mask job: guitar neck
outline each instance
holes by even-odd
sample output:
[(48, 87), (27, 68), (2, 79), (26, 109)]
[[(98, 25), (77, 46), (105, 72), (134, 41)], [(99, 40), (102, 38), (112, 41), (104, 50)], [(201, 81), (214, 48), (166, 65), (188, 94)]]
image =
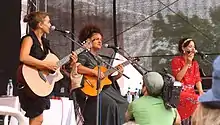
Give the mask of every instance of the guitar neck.
[[(70, 61), (70, 58), (71, 54), (70, 54), (66, 56), (57, 62), (58, 67), (60, 67)], [(80, 48), (74, 51), (77, 55), (85, 50), (84, 48)]]
[[(116, 69), (119, 70), (116, 68), (111, 68), (105, 72), (104, 75), (107, 76), (108, 76), (116, 71)], [(130, 61), (128, 60), (126, 61), (121, 64), (123, 67), (128, 65), (129, 63), (130, 65)]]
[(68, 62), (70, 59), (71, 54), (70, 54), (66, 56), (57, 62), (58, 67), (60, 67)]

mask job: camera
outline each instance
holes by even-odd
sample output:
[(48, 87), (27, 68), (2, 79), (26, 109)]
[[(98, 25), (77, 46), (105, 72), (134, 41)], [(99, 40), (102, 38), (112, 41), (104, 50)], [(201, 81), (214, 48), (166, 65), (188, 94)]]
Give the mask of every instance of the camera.
[(179, 98), (182, 87), (182, 84), (179, 82), (174, 80), (176, 79), (170, 74), (166, 73), (163, 73), (161, 74), (164, 80), (164, 85), (162, 91), (162, 98), (164, 102), (165, 107), (166, 109), (175, 108), (178, 106), (179, 102)]

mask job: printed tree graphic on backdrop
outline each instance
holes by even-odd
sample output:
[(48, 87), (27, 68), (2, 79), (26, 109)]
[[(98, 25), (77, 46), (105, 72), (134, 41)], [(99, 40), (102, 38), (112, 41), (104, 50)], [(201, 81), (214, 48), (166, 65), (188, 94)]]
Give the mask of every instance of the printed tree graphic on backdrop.
[[(153, 35), (154, 37), (152, 49), (153, 49), (153, 55), (170, 55), (177, 54), (177, 48), (178, 42), (181, 38), (188, 37), (192, 38), (196, 41), (197, 49), (206, 53), (218, 53), (220, 49), (220, 42), (219, 44), (220, 38), (220, 7), (216, 8), (214, 8), (210, 9), (210, 19), (203, 19), (195, 15), (188, 17), (181, 12), (177, 12), (179, 13), (175, 15), (167, 15), (164, 17), (160, 12), (157, 16), (157, 19), (153, 21), (153, 25), (154, 31)], [(167, 57), (159, 57), (152, 58), (153, 70), (160, 71), (165, 67), (166, 68), (170, 69), (170, 65), (171, 59), (174, 57), (169, 57), (165, 56)], [(201, 68), (203, 69), (206, 74), (210, 75), (212, 69), (210, 64), (204, 61), (203, 62), (201, 58), (197, 57), (196, 58), (199, 63)], [(209, 60), (212, 61), (217, 56), (210, 56)], [(194, 26), (193, 28), (192, 23)], [(197, 29), (195, 28), (194, 27), (197, 27)]]

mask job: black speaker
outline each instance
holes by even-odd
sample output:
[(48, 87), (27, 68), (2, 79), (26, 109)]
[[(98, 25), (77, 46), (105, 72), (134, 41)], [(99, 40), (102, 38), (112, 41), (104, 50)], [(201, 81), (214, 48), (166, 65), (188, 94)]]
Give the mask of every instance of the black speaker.
[(70, 82), (71, 82), (69, 77), (62, 69), (61, 72), (63, 75), (64, 76), (63, 79), (62, 79), (55, 83), (55, 84), (52, 94), (51, 92), (51, 96), (60, 97), (69, 97), (70, 86)]

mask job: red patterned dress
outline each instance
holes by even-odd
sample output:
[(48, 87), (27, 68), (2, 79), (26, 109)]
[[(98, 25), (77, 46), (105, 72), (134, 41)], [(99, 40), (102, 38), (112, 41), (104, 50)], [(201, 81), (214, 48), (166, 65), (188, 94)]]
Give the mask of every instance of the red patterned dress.
[[(187, 69), (186, 73), (183, 78), (180, 82), (181, 82), (183, 87), (180, 96), (180, 102), (177, 108), (182, 120), (189, 118), (192, 114), (196, 108), (197, 106), (198, 101), (198, 96), (195, 92), (194, 87), (195, 86), (197, 82), (201, 81), (200, 75), (198, 62), (194, 60), (192, 63), (192, 65)], [(171, 65), (173, 76), (176, 77), (176, 76), (184, 66), (185, 64), (185, 59), (182, 57), (184, 56), (177, 56), (172, 59)]]

